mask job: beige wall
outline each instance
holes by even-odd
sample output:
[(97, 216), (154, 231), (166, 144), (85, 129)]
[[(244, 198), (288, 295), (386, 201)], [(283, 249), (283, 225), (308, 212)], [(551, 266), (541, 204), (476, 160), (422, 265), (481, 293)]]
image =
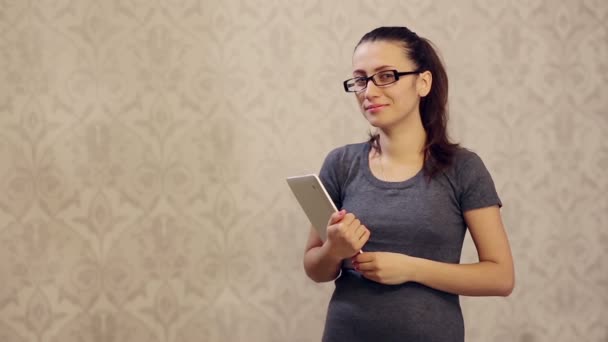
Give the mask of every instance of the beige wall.
[[(436, 42), (445, 59), (451, 82), (452, 136), (480, 154), (490, 169), (505, 205), (503, 213), (517, 264), (517, 288), (509, 298), (463, 298), (468, 341), (608, 341), (608, 139), (608, 1), (399, 1), (216, 1), (194, 0), (30, 1), (0, 1), (0, 341), (114, 342), (183, 341), (318, 341), (332, 284), (317, 285), (306, 279), (300, 265), (307, 231), (307, 222), (285, 184), (284, 176), (317, 171), (327, 152), (333, 147), (365, 139), (367, 128), (351, 97), (341, 90), (341, 81), (349, 75), (351, 51), (362, 34), (379, 25), (405, 25)], [(463, 261), (475, 261), (473, 244), (467, 239)]]

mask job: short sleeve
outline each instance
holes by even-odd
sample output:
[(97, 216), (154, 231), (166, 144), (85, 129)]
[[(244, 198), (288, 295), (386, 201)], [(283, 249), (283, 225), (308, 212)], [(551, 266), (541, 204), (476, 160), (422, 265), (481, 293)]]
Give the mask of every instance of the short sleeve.
[(459, 199), (461, 210), (465, 211), (497, 205), (502, 208), (502, 203), (497, 193), (494, 182), (489, 172), (481, 159), (477, 154), (470, 152), (459, 169), (459, 182), (460, 194)]
[(343, 153), (343, 148), (338, 148), (333, 150), (326, 156), (319, 173), (319, 178), (338, 209), (341, 209), (342, 205), (341, 190), (341, 161)]

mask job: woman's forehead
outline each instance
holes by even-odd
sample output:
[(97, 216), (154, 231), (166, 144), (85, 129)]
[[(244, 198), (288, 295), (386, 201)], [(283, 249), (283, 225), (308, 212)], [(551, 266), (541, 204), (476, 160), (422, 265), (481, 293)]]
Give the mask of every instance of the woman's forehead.
[(413, 64), (406, 56), (405, 50), (401, 44), (392, 42), (380, 41), (375, 41), (373, 42), (367, 42), (363, 43), (356, 48), (353, 55), (353, 70), (357, 71), (372, 72), (392, 67), (400, 69), (412, 66)]

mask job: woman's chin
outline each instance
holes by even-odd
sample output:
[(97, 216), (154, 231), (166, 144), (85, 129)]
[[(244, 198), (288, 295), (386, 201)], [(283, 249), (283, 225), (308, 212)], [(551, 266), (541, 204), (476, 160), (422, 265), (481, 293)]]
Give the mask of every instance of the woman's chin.
[(380, 129), (385, 127), (387, 124), (387, 123), (375, 116), (371, 117), (370, 116), (366, 116), (366, 118), (368, 122), (372, 127)]

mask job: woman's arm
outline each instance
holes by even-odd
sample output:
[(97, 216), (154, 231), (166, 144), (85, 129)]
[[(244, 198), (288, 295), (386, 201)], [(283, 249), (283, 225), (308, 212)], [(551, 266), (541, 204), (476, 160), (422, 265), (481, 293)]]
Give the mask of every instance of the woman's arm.
[(323, 243), (314, 227), (311, 228), (303, 261), (306, 274), (313, 280), (317, 282), (324, 282), (334, 280), (339, 274), (341, 264), (342, 260), (349, 258), (356, 254), (369, 239), (370, 233), (368, 229), (351, 213), (342, 210), (331, 215), (327, 229), (327, 240)]
[(435, 289), (460, 295), (475, 296), (508, 296), (514, 288), (514, 266), (507, 236), (504, 230), (499, 208), (494, 206), (465, 212), (464, 217), (478, 252), (479, 262), (471, 264), (455, 264), (445, 263), (393, 253), (364, 253), (354, 258), (355, 266), (368, 278), (386, 284), (397, 284), (409, 281), (417, 282)]
[(333, 280), (338, 277), (342, 259), (332, 257), (328, 250), (328, 245), (323, 243), (317, 231), (311, 226), (307, 244), (306, 245), (303, 262), (305, 271), (309, 278), (310, 278), (316, 282), (325, 282)]
[(413, 260), (414, 266), (413, 281), (444, 291), (469, 296), (508, 296), (514, 288), (514, 266), (508, 239), (504, 229), (499, 208), (496, 206), (472, 210), (464, 212), (464, 217), (477, 250), (479, 262), (472, 264), (448, 264), (418, 258)]

